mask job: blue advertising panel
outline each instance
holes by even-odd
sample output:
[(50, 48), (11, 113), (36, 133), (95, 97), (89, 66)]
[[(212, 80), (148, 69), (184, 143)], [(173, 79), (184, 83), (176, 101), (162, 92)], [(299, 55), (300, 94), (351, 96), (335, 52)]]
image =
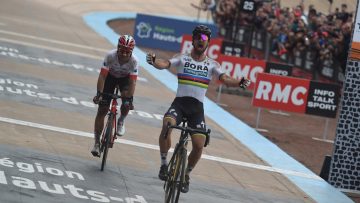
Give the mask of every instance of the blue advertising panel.
[(208, 26), (212, 31), (212, 38), (217, 36), (217, 28), (215, 25), (211, 24), (200, 23), (191, 21), (181, 20), (163, 17), (147, 15), (143, 14), (137, 14), (134, 30), (134, 37), (138, 46), (142, 46), (146, 47), (172, 51), (178, 52), (180, 49), (182, 39), (182, 35), (187, 34), (191, 34), (194, 27), (200, 24), (204, 24)]

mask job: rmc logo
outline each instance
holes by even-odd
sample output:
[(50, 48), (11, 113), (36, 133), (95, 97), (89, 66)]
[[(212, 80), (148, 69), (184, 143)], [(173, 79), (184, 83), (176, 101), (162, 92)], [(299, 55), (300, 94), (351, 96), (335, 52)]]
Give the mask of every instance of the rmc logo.
[(220, 55), (218, 59), (219, 62), (224, 73), (236, 79), (241, 79), (241, 77), (245, 77), (251, 80), (251, 85), (250, 83), (249, 89), (253, 89), (256, 81), (256, 77), (258, 73), (264, 72), (266, 63), (264, 60), (258, 60), (240, 57), (221, 55)]
[(254, 106), (276, 109), (284, 110), (294, 112), (304, 113), (309, 92), (309, 80), (302, 79), (283, 76), (270, 74), (266, 73), (259, 73), (257, 76), (256, 86), (254, 91), (253, 102), (252, 102)]

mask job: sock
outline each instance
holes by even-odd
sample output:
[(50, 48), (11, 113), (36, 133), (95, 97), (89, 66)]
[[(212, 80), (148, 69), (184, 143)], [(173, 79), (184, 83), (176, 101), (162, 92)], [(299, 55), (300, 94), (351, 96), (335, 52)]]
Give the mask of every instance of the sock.
[(130, 109), (130, 107), (128, 103), (126, 104), (123, 103), (120, 108), (121, 115), (120, 116), (119, 121), (124, 122), (125, 119), (128, 114), (128, 113)]
[(186, 169), (186, 175), (189, 175), (193, 168), (194, 167), (192, 167), (188, 165)]
[(122, 117), (124, 116), (120, 116), (118, 119), (118, 124), (117, 122), (118, 126), (120, 123), (124, 123), (125, 117), (126, 116)]
[(124, 122), (124, 121), (126, 117), (126, 115), (120, 115), (119, 120), (118, 118), (118, 122)]
[(161, 161), (161, 165), (167, 165), (167, 153), (161, 153), (160, 151)]
[(100, 134), (96, 132), (94, 132), (94, 138), (96, 143), (99, 143), (100, 141)]

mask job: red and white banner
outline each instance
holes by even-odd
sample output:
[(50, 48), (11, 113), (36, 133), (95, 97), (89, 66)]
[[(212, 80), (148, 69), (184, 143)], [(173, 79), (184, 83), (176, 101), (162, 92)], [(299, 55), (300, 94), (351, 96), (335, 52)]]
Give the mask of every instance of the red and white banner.
[(309, 85), (309, 80), (287, 77), (276, 75), (262, 73), (258, 74), (254, 92), (252, 104), (255, 106), (289, 111), (303, 113), (305, 112), (307, 98)]
[(254, 106), (287, 111), (293, 112), (310, 114), (334, 118), (336, 116), (340, 95), (340, 87), (339, 85), (324, 83), (297, 78), (270, 74), (266, 73), (258, 73), (253, 96), (252, 105)]
[[(221, 53), (222, 41), (224, 40), (221, 38), (214, 38), (210, 40), (210, 43), (208, 48), (206, 52), (207, 56), (211, 58), (216, 60), (219, 56)], [(193, 47), (192, 44), (192, 35), (183, 35), (181, 45), (181, 53), (190, 53)]]
[(257, 74), (265, 71), (266, 63), (264, 60), (259, 60), (241, 57), (222, 55), (221, 54), (217, 61), (221, 64), (222, 69), (225, 73), (233, 78), (238, 79), (238, 80), (242, 77), (246, 77), (251, 80), (251, 85), (247, 88), (249, 89), (253, 89), (256, 81)]

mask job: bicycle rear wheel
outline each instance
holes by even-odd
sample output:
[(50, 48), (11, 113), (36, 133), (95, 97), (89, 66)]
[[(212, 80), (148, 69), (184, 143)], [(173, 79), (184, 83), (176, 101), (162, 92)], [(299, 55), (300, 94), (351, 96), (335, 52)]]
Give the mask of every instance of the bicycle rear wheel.
[(168, 178), (166, 182), (165, 183), (165, 203), (173, 203), (178, 201), (178, 196), (176, 200), (175, 194), (179, 195), (178, 194), (179, 190), (180, 192), (179, 182), (179, 178), (182, 161), (182, 158), (181, 153), (176, 153), (174, 156), (174, 157), (169, 164), (168, 171)]
[(103, 145), (103, 154), (101, 166), (101, 171), (103, 171), (106, 164), (107, 155), (108, 155), (109, 146), (111, 138), (113, 127), (113, 115), (109, 115), (109, 117), (106, 125), (105, 134), (105, 139)]

